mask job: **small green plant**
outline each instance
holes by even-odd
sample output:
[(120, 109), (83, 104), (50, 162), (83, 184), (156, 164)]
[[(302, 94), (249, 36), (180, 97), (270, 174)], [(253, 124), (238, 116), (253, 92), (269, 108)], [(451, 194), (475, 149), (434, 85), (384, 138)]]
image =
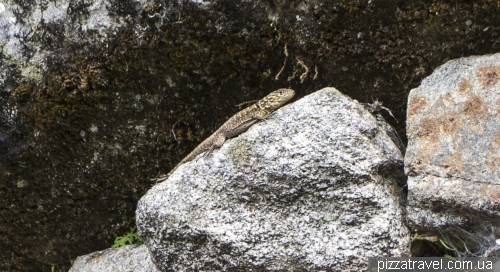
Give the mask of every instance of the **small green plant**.
[(55, 270), (55, 265), (52, 265), (51, 268), (51, 272), (54, 272)]
[[(454, 252), (458, 259), (459, 260), (461, 259), (461, 255), (459, 250), (453, 246), (448, 245), (441, 239), (439, 239), (439, 240), (443, 247), (452, 252)], [(444, 257), (450, 259), (456, 260), (456, 258), (448, 254), (444, 254)]]
[(124, 246), (128, 244), (142, 244), (143, 242), (142, 238), (138, 236), (137, 232), (136, 231), (136, 227), (134, 227), (130, 229), (130, 232), (123, 236), (120, 236), (115, 239), (114, 244), (110, 247), (115, 248), (116, 248)]

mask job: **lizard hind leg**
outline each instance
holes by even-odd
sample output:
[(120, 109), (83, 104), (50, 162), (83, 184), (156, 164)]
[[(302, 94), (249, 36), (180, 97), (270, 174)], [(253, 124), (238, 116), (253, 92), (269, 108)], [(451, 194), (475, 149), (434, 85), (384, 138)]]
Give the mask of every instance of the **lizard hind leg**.
[(212, 151), (214, 149), (209, 149), (206, 151), (200, 156), (196, 159), (197, 162), (199, 159), (207, 157)]
[(220, 134), (214, 137), (211, 144), (207, 149), (205, 153), (199, 158), (204, 157), (208, 155), (213, 152), (216, 148), (220, 148), (224, 143), (226, 139), (226, 138), (224, 135)]

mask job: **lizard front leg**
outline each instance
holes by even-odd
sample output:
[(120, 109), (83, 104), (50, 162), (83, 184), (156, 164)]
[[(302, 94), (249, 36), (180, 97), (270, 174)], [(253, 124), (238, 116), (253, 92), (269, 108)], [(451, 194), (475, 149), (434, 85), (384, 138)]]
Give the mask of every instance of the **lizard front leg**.
[(270, 114), (271, 113), (265, 110), (257, 110), (259, 111), (252, 112), (250, 116), (253, 120), (254, 119), (261, 121), (266, 119)]
[(249, 113), (247, 117), (242, 120), (240, 120), (238, 124), (231, 129), (226, 131), (226, 136), (227, 138), (231, 138), (236, 136), (244, 132), (250, 127), (257, 122), (266, 119), (266, 118), (269, 114), (269, 113), (263, 110), (253, 112)]

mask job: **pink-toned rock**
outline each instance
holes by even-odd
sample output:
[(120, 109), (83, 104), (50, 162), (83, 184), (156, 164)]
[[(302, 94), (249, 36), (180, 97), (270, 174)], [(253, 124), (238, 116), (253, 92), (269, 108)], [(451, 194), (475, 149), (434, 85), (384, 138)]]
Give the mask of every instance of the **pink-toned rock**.
[(499, 219), (500, 201), (500, 54), (484, 56), (464, 58), (448, 62), (423, 81), (419, 87), (411, 91), (408, 102), (407, 123), (408, 145), (405, 160), (405, 171), (408, 176), (408, 216), (410, 224), (418, 230), (429, 230), (452, 225), (465, 227), (472, 232), (485, 221), (477, 222), (476, 216), (484, 216), (492, 220)]

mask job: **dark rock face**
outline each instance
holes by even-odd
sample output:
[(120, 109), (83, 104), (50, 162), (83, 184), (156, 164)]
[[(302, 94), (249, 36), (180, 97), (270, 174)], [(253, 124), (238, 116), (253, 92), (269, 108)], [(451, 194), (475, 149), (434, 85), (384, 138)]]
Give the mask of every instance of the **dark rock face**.
[(417, 88), (412, 90), (409, 97), (407, 128), (409, 142), (405, 160), (405, 171), (409, 175), (408, 184), (409, 193), (408, 200), (408, 218), (414, 229), (423, 232), (451, 234), (457, 230), (445, 230), (450, 227), (459, 227), (460, 237), (464, 237), (463, 232), (480, 233), (476, 242), (461, 238), (460, 244), (465, 244), (468, 250), (477, 250), (478, 244), (483, 243), (482, 247), (497, 246), (494, 236), (498, 233), (500, 189), (500, 54), (464, 58), (448, 62), (440, 67)]
[(449, 3), (438, 1), (243, 1), (190, 2), (186, 1), (66, 1), (6, 0), (0, 5), (0, 55), (0, 194), (1, 208), (0, 213), (0, 270), (48, 270), (53, 263), (57, 269), (67, 270), (71, 259), (79, 255), (107, 247), (134, 222), (135, 201), (151, 186), (150, 178), (168, 170), (227, 118), (239, 110), (234, 105), (261, 97), (278, 87), (293, 87), (300, 97), (324, 86), (334, 85), (360, 101), (371, 102), (372, 97), (383, 101), (385, 106), (391, 108), (399, 122), (398, 131), (404, 136), (405, 103), (409, 89), (445, 60), (465, 55), (490, 53), (500, 50), (497, 38), (499, 28), (498, 7), (494, 2), (468, 1)]
[(408, 256), (410, 249), (409, 229), (405, 225), (403, 189), (397, 184), (404, 184), (402, 153), (374, 117), (357, 102), (343, 95), (334, 88), (325, 88), (277, 111), (266, 121), (254, 125), (245, 133), (226, 142), (219, 150), (182, 165), (164, 182), (155, 186), (140, 199), (136, 213), (138, 230), (159, 269), (163, 271), (182, 271), (191, 270), (214, 271), (241, 270), (313, 271), (323, 269), (342, 271), (365, 271), (369, 257), (380, 256), (393, 257)]

